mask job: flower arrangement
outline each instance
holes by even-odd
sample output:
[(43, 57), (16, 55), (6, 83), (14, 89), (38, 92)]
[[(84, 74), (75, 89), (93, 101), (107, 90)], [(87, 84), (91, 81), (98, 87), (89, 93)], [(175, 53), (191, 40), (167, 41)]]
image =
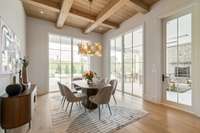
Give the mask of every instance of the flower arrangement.
[(85, 71), (83, 74), (83, 77), (89, 81), (92, 81), (93, 79), (96, 75), (96, 73), (90, 70), (89, 71)]

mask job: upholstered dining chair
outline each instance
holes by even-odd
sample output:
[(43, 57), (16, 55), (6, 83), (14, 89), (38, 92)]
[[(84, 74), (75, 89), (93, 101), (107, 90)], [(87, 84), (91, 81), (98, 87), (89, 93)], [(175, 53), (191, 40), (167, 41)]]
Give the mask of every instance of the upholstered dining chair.
[(82, 93), (74, 93), (70, 90), (68, 86), (62, 84), (62, 87), (64, 94), (66, 97), (68, 104), (67, 102), (66, 113), (68, 108), (68, 107), (71, 102), (71, 107), (69, 112), (69, 116), (71, 116), (71, 114), (74, 102), (75, 103), (79, 103), (84, 100), (86, 99), (86, 95), (85, 95)]
[(61, 100), (61, 104), (63, 107), (66, 99), (66, 98), (65, 94), (62, 88), (62, 84), (59, 82), (57, 82), (58, 86), (59, 86), (59, 90), (62, 97)]
[[(61, 102), (62, 107), (64, 107), (66, 99), (66, 96), (64, 91), (62, 87), (64, 86), (59, 82), (57, 82), (57, 83), (59, 87), (60, 93), (62, 97)], [(77, 93), (77, 91), (73, 89), (72, 90), (71, 89), (72, 93)]]
[(109, 110), (111, 115), (112, 115), (111, 109), (109, 104), (112, 93), (112, 88), (111, 86), (107, 86), (99, 90), (97, 94), (94, 96), (89, 97), (89, 100), (94, 103), (98, 105), (99, 113), (99, 121), (101, 118), (101, 109), (100, 105), (107, 104)]
[(115, 94), (118, 82), (116, 79), (112, 79), (114, 80), (110, 80), (109, 83), (112, 87), (112, 95), (115, 102), (117, 105), (116, 97), (115, 99)]

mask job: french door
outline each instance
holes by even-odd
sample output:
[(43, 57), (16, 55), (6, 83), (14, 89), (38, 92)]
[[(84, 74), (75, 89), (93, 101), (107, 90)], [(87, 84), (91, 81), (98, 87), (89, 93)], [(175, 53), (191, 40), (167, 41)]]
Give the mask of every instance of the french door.
[(111, 40), (110, 51), (110, 70), (111, 68), (110, 72), (111, 70), (110, 77), (112, 79), (117, 79), (118, 81), (117, 90), (122, 91), (123, 91), (122, 82), (122, 36), (120, 36), (115, 39)]
[(123, 93), (124, 93), (141, 97), (143, 96), (143, 26), (139, 26), (131, 32), (128, 33), (111, 40), (110, 49), (110, 78), (113, 79), (117, 79), (118, 81), (118, 85), (117, 89)]
[(141, 27), (139, 27), (132, 32), (131, 32), (124, 35), (124, 52), (123, 56), (124, 62), (124, 77), (123, 75), (124, 81), (124, 92), (129, 94), (141, 97), (143, 96), (143, 28)]
[(164, 27), (164, 60), (164, 66), (163, 83), (164, 91), (163, 95), (164, 101), (181, 105), (186, 105), (191, 106), (192, 104), (192, 81), (191, 77), (192, 65), (192, 32), (192, 14), (189, 12), (173, 17), (167, 18), (163, 21)]

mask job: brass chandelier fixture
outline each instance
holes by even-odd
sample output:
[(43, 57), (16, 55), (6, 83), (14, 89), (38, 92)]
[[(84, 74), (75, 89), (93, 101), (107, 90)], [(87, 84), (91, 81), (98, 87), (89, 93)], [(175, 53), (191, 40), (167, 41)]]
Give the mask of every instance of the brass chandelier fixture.
[(79, 44), (79, 54), (86, 56), (100, 56), (98, 57), (102, 56), (102, 45), (100, 43), (96, 43), (86, 42), (88, 43), (83, 43)]
[[(79, 54), (86, 56), (102, 56), (102, 45), (99, 43), (95, 42), (95, 43), (83, 41), (84, 42), (82, 42), (78, 45), (79, 47)], [(91, 7), (93, 0), (88, 0), (89, 2), (89, 9), (91, 13)]]

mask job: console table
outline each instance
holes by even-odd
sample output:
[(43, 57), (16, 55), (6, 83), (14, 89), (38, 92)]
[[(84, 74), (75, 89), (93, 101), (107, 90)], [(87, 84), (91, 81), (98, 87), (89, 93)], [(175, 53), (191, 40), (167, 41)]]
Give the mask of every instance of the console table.
[(9, 96), (6, 94), (0, 96), (0, 112), (1, 110), (0, 119), (1, 127), (4, 129), (5, 133), (6, 133), (6, 129), (9, 129), (16, 128), (23, 125), (27, 123), (29, 123), (29, 128), (31, 128), (31, 122), (34, 105), (36, 101), (36, 95), (37, 86), (35, 85), (30, 85), (24, 92), (16, 96)]

